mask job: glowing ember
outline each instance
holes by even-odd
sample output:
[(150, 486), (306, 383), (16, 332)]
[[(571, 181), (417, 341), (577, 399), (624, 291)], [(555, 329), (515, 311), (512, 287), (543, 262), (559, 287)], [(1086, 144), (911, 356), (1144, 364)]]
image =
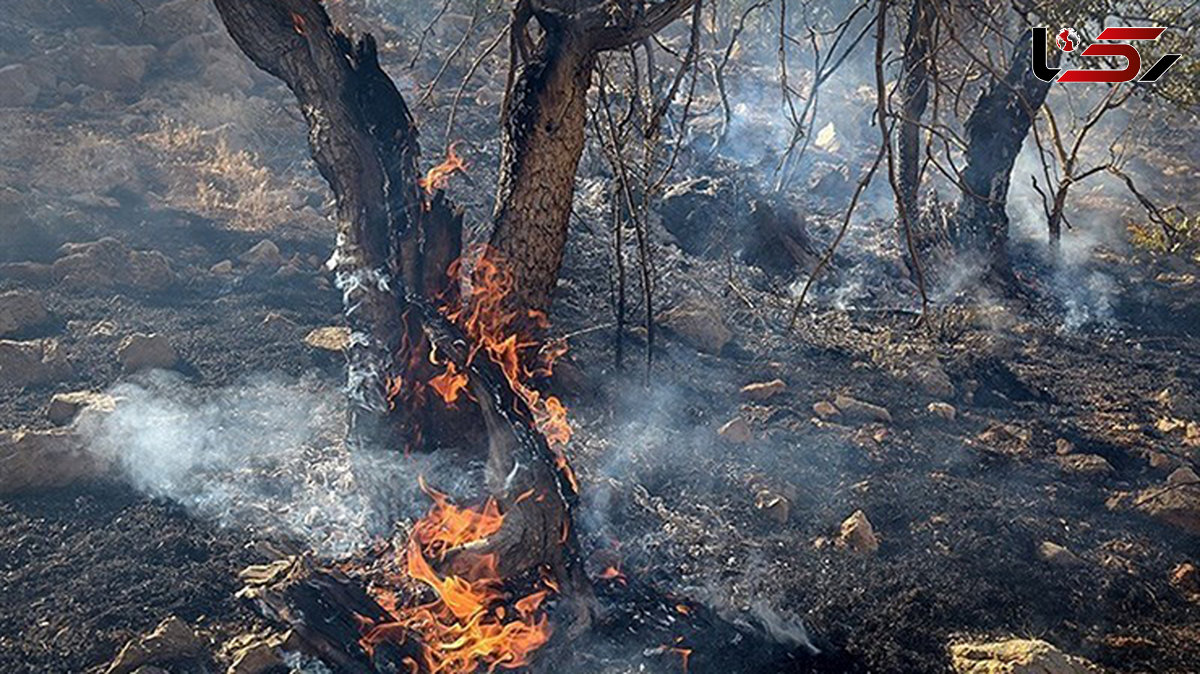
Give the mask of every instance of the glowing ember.
[(620, 570), (620, 569), (614, 566), (609, 566), (602, 571), (599, 577), (604, 580), (610, 580), (623, 584), (621, 585), (627, 584), (627, 578)]
[(457, 172), (466, 170), (467, 166), (465, 162), (456, 152), (457, 143), (451, 143), (447, 150), (447, 155), (444, 161), (429, 170), (424, 178), (418, 179), (418, 183), (429, 195), (433, 195), (437, 190), (446, 188), (452, 175)]

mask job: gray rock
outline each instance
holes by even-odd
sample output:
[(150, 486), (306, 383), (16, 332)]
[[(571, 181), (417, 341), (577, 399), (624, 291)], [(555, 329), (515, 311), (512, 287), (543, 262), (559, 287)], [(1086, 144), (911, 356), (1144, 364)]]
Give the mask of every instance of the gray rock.
[(892, 422), (892, 416), (886, 408), (863, 401), (844, 395), (837, 395), (833, 403), (845, 416), (862, 420), (888, 423)]
[(60, 426), (70, 424), (84, 409), (93, 409), (101, 413), (114, 411), (117, 401), (110, 395), (88, 391), (78, 391), (76, 392), (54, 394), (47, 408), (47, 417), (53, 423)]
[(83, 44), (74, 54), (71, 63), (73, 79), (96, 89), (122, 93), (131, 93), (139, 89), (151, 61), (157, 53), (157, 48), (148, 45), (139, 46)]
[(42, 325), (50, 319), (40, 294), (34, 292), (22, 290), (16, 290), (0, 294), (0, 336), (11, 335)]
[(171, 369), (178, 361), (178, 355), (171, 343), (165, 336), (156, 333), (148, 334), (136, 333), (123, 339), (118, 349), (117, 356), (126, 372), (134, 372), (151, 369)]
[(40, 86), (36, 83), (30, 68), (24, 64), (12, 64), (0, 68), (0, 107), (26, 107), (32, 105), (37, 99), (40, 93)]
[(87, 451), (80, 437), (71, 429), (36, 430), (20, 429), (13, 431), (0, 431), (0, 463), (4, 468), (0, 473), (0, 494), (14, 494), (61, 487), (101, 477), (107, 470), (107, 463)]
[(57, 342), (51, 339), (22, 341), (0, 340), (0, 382), (19, 387), (55, 382), (70, 376), (71, 368)]
[(106, 237), (93, 242), (64, 244), (59, 251), (63, 254), (53, 264), (53, 274), (56, 280), (71, 290), (108, 289), (127, 287), (145, 291), (162, 291), (174, 283), (176, 276), (166, 256), (157, 251), (137, 251), (128, 249), (122, 242), (110, 237)]
[(732, 340), (733, 334), (725, 324), (719, 308), (709, 300), (693, 296), (660, 316), (660, 323), (686, 343), (701, 351), (716, 355)]
[(170, 662), (178, 660), (199, 657), (205, 653), (208, 645), (206, 641), (197, 635), (187, 623), (176, 617), (172, 616), (163, 621), (154, 631), (147, 635), (130, 641), (124, 646), (106, 670), (106, 674), (131, 674), (143, 666)]

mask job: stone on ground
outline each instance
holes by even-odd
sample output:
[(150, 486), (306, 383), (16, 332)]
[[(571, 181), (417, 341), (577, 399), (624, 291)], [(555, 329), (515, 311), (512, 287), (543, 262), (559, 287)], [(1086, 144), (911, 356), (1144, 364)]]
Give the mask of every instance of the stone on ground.
[(1033, 639), (1010, 639), (1005, 641), (954, 644), (950, 646), (951, 668), (957, 674), (1100, 674), (1101, 670), (1089, 661), (1075, 656), (1068, 655), (1045, 641)]
[(135, 372), (151, 369), (171, 369), (178, 361), (178, 355), (171, 343), (164, 335), (153, 333), (149, 334), (137, 333), (125, 337), (118, 348), (117, 356), (126, 372)]

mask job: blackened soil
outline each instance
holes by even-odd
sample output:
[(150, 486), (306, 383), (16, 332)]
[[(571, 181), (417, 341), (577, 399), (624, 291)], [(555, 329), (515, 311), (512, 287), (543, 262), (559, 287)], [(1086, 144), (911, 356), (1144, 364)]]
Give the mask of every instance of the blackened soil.
[(191, 519), (170, 504), (149, 501), (121, 487), (99, 488), (52, 492), (0, 501), (0, 538), (4, 545), (0, 560), (3, 591), (0, 595), (0, 671), (17, 673), (80, 673), (111, 658), (126, 640), (152, 629), (164, 618), (175, 615), (191, 623), (200, 634), (218, 641), (255, 621), (251, 608), (233, 596), (238, 588), (236, 573), (251, 561), (240, 536)]

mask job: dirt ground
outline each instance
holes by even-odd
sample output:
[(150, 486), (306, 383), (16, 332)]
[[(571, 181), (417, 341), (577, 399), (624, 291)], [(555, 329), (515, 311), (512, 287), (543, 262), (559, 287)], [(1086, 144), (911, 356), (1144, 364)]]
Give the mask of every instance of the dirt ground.
[[(584, 159), (575, 228), (552, 316), (553, 335), (570, 335), (570, 355), (548, 387), (566, 401), (577, 431), (569, 451), (583, 486), (581, 523), (593, 573), (614, 562), (639, 583), (731, 616), (803, 627), (841, 672), (947, 672), (947, 645), (963, 640), (1034, 636), (1116, 672), (1200, 672), (1200, 605), (1169, 582), (1174, 568), (1200, 556), (1200, 537), (1134, 510), (1108, 507), (1113, 495), (1160, 486), (1173, 469), (1197, 465), (1197, 449), (1182, 431), (1157, 425), (1164, 417), (1200, 422), (1200, 329), (1196, 282), (1160, 281), (1159, 272), (1198, 273), (1192, 266), (1157, 267), (1125, 251), (1094, 257), (1085, 268), (1112, 280), (1110, 316), (1067, 328), (1065, 306), (1050, 287), (1031, 284), (1026, 302), (937, 309), (918, 325), (912, 312), (841, 303), (838, 290), (853, 284), (909, 290), (910, 283), (871, 280), (895, 268), (866, 246), (838, 257), (831, 279), (789, 332), (784, 281), (740, 261), (686, 251), (659, 221), (653, 227), (660, 315), (700, 302), (730, 335), (715, 351), (661, 319), (647, 376), (640, 301), (633, 298), (621, 369), (615, 367), (610, 239), (597, 159)], [(55, 338), (68, 355), (73, 375), (51, 383), (17, 387), (0, 380), (0, 429), (47, 428), (46, 407), (53, 393), (106, 389), (124, 378), (115, 352), (124, 335), (151, 331), (170, 337), (189, 385), (212, 390), (263, 372), (315, 377), (333, 387), (343, 380), (342, 357), (302, 343), (309, 330), (341, 323), (340, 297), (320, 265), (332, 249), (328, 196), (306, 156), (303, 131), (283, 89), (246, 66), (244, 91), (219, 92), (214, 80), (163, 61), (132, 94), (60, 88), (64, 101), (44, 92), (35, 107), (0, 110), (7, 135), (0, 161), (6, 227), (22, 235), (0, 254), (0, 262), (53, 262), (58, 245), (113, 236), (132, 249), (161, 251), (178, 275), (167, 288), (80, 289), (14, 272), (0, 276), (0, 292), (24, 288), (40, 294), (53, 320), (10, 338)], [(263, 559), (255, 532), (220, 526), (165, 499), (148, 497), (118, 479), (0, 498), (0, 672), (99, 672), (125, 642), (174, 614), (217, 645), (263, 624), (251, 604), (236, 598), (238, 570)], [(98, 29), (116, 44), (138, 38), (105, 7), (64, 18), (37, 15), (4, 30), (25, 35)], [(244, 157), (206, 136), (156, 136), (165, 128), (206, 127), (191, 103), (208, 94), (228, 96), (230, 142), (249, 148)], [(480, 141), (461, 195), (476, 223), (483, 222), (496, 148)], [(875, 554), (854, 554), (835, 543), (843, 521), (861, 509), (880, 539)], [(822, 420), (812, 406), (841, 394), (886, 408), (890, 420), (849, 415)], [(264, 238), (276, 244), (285, 263), (256, 269), (238, 259)], [(710, 655), (720, 645), (696, 643), (691, 672), (729, 671), (730, 663)], [(485, 138), (492, 107), (464, 111), (464, 134)], [(764, 401), (746, 400), (742, 386), (779, 379), (785, 389)], [(205, 17), (209, 54), (237, 54)], [(721, 437), (716, 429), (740, 417), (750, 432), (741, 442)], [(678, 660), (641, 655), (646, 671), (678, 671)], [(1071, 468), (1076, 456), (1102, 457), (1109, 468), (1093, 472)], [(83, 177), (45, 182), (57, 167), (94, 168)], [(834, 219), (813, 218), (813, 237), (828, 242)], [(1049, 272), (1017, 251), (1027, 277)], [(225, 190), (223, 199), (202, 198), (205, 179)], [(1051, 561), (1038, 552), (1046, 541), (1067, 549)], [(953, 420), (930, 411), (931, 402), (953, 406)], [(239, 171), (224, 188), (209, 173)], [(211, 271), (224, 260), (238, 261), (232, 274)], [(271, 227), (245, 227), (267, 211)], [(260, 191), (237, 187), (263, 178)]]

